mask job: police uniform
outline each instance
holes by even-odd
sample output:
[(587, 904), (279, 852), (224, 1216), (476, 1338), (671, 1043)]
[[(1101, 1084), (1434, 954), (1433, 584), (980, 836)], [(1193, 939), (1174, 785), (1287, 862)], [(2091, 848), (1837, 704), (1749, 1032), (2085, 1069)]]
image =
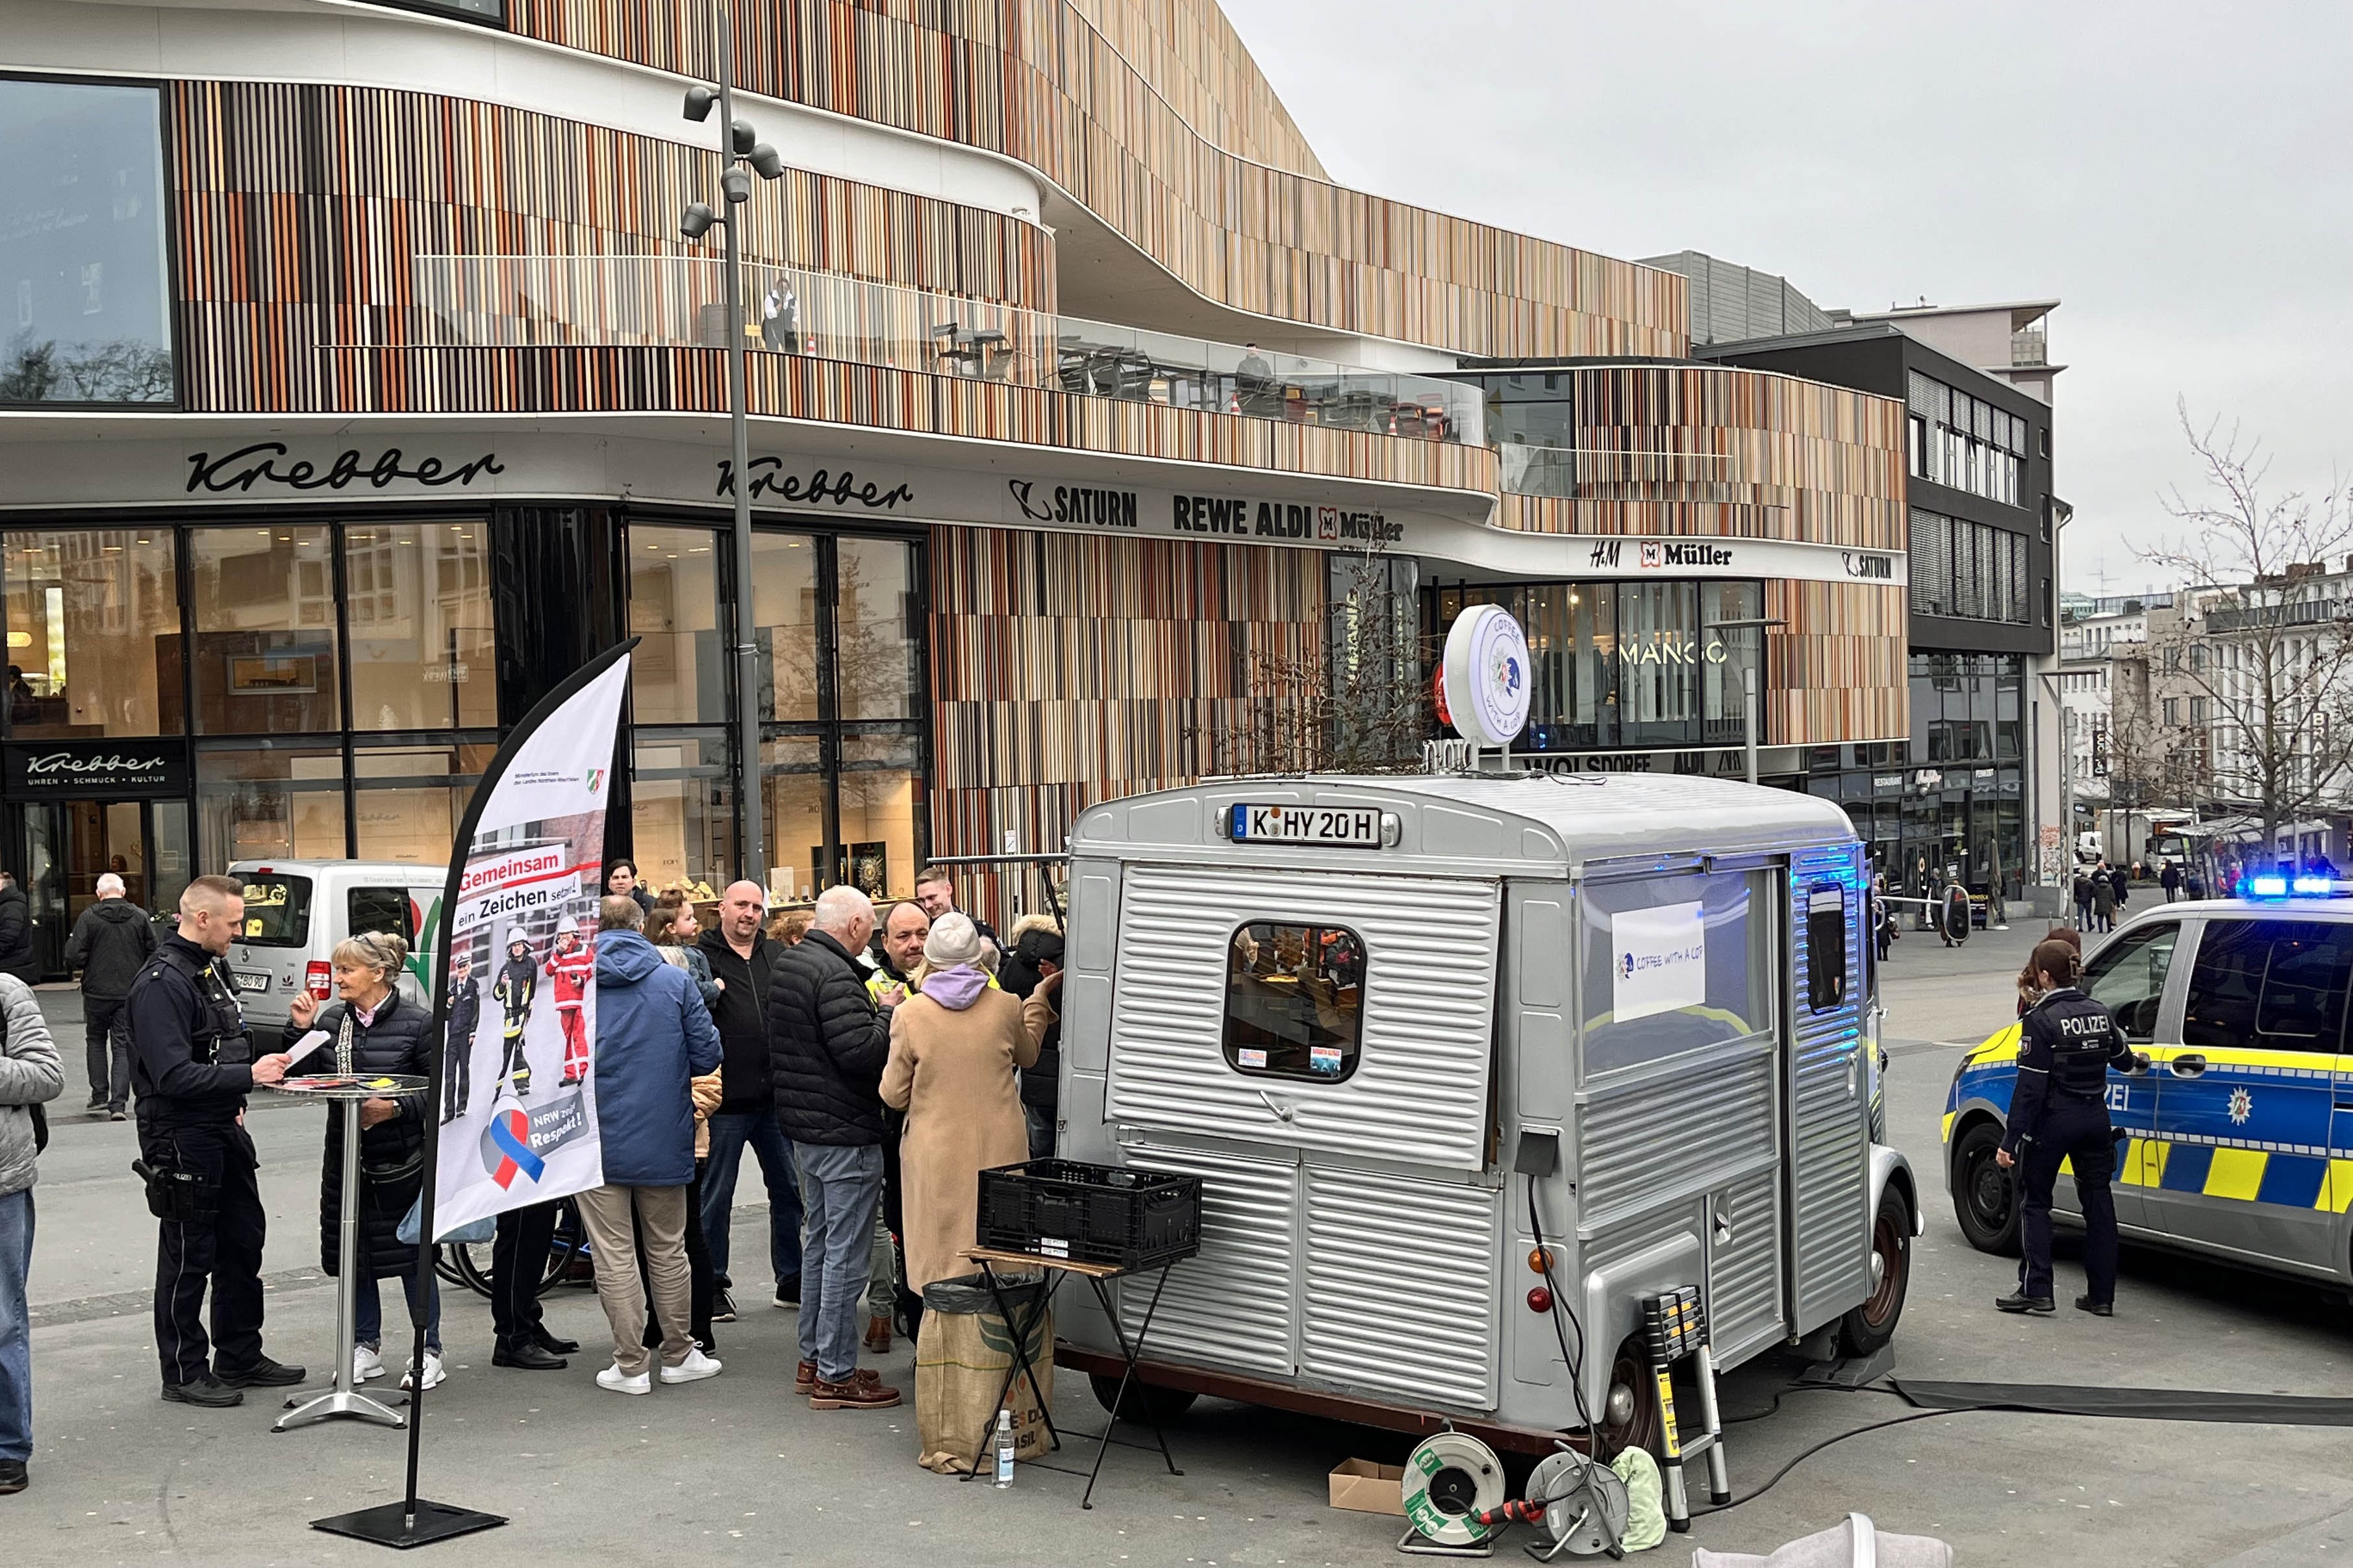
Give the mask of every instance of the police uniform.
[(1996, 1303), (2009, 1311), (2051, 1310), (2052, 1291), (2051, 1198), (2063, 1160), (2070, 1163), (2087, 1231), (2084, 1254), (2088, 1292), (2077, 1305), (2102, 1313), (2114, 1303), (2118, 1241), (2110, 1184), (2116, 1170), (2116, 1144), (2105, 1099), (2108, 1068), (2131, 1070), (2137, 1062), (2109, 1009), (2073, 985), (2050, 992), (2022, 1020), (2015, 1089), (2001, 1146), (2017, 1161), (2023, 1261), (2020, 1291)]
[(450, 981), (451, 994), (448, 1010), (444, 1077), (444, 1103), (440, 1122), (446, 1125), (466, 1112), (470, 1096), (470, 1067), (480, 1016), (480, 994), (479, 984), (469, 970), (463, 976), (453, 972)]
[[(263, 1289), (259, 1279), (267, 1220), (258, 1188), (256, 1149), (238, 1119), (252, 1088), (252, 1039), (231, 983), (209, 953), (176, 933), (162, 942), (144, 967), (126, 1003), (142, 1155), (151, 1171), (178, 1173), (184, 1205), (161, 1222), (153, 1317), (163, 1379), (168, 1389), (197, 1382), (210, 1370), (233, 1387), (256, 1380), (257, 1370), (273, 1367), (262, 1355)], [(212, 1339), (207, 1339), (202, 1308), (210, 1281)]]

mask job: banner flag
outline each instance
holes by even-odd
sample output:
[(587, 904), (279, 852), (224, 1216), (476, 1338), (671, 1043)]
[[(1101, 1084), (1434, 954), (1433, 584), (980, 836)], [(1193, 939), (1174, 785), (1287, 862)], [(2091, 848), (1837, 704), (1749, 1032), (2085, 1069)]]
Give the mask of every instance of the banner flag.
[(631, 662), (626, 647), (582, 672), (574, 687), (510, 737), (477, 793), (470, 830), (444, 900), (447, 988), (439, 1015), (445, 1021), (431, 1230), (436, 1239), (483, 1217), (592, 1188), (603, 1183), (593, 1070), (596, 1034), (594, 951), (610, 778)]

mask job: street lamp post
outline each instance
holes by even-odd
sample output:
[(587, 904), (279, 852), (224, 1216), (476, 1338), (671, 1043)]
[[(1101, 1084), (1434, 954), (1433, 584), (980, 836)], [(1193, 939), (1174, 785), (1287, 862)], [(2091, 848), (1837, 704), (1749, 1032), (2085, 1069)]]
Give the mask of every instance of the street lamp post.
[(685, 92), (683, 118), (698, 123), (707, 121), (715, 103), (722, 116), (723, 211), (696, 201), (681, 214), (681, 233), (690, 241), (702, 239), (714, 225), (723, 228), (723, 281), (728, 398), (732, 451), (729, 485), (733, 505), (733, 605), (738, 701), (734, 762), (741, 805), (740, 864), (765, 889), (767, 886), (759, 785), (760, 724), (748, 476), (748, 422), (744, 329), (737, 214), (750, 198), (754, 173), (765, 181), (781, 177), (781, 157), (772, 146), (757, 140), (754, 126), (734, 117), (733, 107), (733, 37), (728, 11), (717, 5), (716, 90), (698, 84)]
[[(1758, 761), (1759, 697), (1757, 685), (1757, 658), (1745, 658), (1742, 665), (1744, 757), (1746, 782), (1753, 785), (1758, 783)], [(1784, 626), (1788, 623), (1779, 618), (1757, 617), (1712, 623), (1702, 629), (1717, 632)]]

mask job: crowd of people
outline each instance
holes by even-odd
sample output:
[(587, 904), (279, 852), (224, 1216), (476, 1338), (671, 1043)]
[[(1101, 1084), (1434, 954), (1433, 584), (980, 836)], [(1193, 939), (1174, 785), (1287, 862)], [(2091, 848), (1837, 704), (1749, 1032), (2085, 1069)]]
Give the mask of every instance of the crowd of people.
[[(1051, 1151), (1062, 936), (1053, 919), (1026, 918), (1008, 952), (987, 923), (955, 909), (952, 879), (933, 868), (883, 917), (857, 888), (828, 888), (810, 909), (770, 915), (765, 889), (745, 879), (723, 889), (708, 930), (689, 893), (649, 894), (628, 860), (609, 866), (590, 931), (559, 931), (551, 964), (567, 1078), (594, 1076), (604, 1184), (575, 1195), (613, 1350), (596, 1386), (628, 1395), (720, 1374), (714, 1327), (738, 1319), (730, 1235), (737, 1178), (748, 1149), (766, 1185), (773, 1303), (799, 1312), (795, 1389), (818, 1411), (890, 1408), (902, 1394), (859, 1360), (919, 1322), (924, 1286), (971, 1271), (979, 1171)], [(104, 877), (70, 943), (82, 970), (92, 1113), (135, 1117), (149, 1205), (160, 1221), (154, 1320), (164, 1400), (209, 1408), (240, 1405), (247, 1390), (296, 1385), (308, 1373), (264, 1353), (260, 1265), (266, 1223), (244, 1113), (248, 1094), (300, 1071), (427, 1077), (446, 1041), (448, 1073), (467, 1061), (484, 997), (507, 981), (494, 952), (484, 974), (453, 953), (450, 1016), (438, 1036), (424, 995), (403, 977), (409, 947), (396, 933), (355, 933), (332, 951), (332, 997), (297, 996), (281, 1039), (256, 1042), (222, 960), (243, 921), (242, 884), (212, 875), (191, 882), (166, 938)], [(440, 1101), (394, 1094), (360, 1102), (353, 1384), (399, 1373), (401, 1386), (431, 1388), (445, 1379), (442, 1306), (433, 1269), (417, 1268), (416, 1210), (424, 1185), (429, 1116), (448, 1123), (466, 1101), (446, 1087)], [(32, 1448), (27, 1310), (35, 1159), (47, 1134), (43, 1107), (65, 1088), (57, 1048), (29, 985), (0, 969), (0, 1493), (23, 1489)], [(581, 1348), (545, 1327), (539, 1302), (559, 1207), (544, 1201), (499, 1215), (491, 1246), (493, 1367), (553, 1373)], [(329, 1114), (319, 1182), (322, 1267), (339, 1272), (343, 1161), (342, 1116)], [(385, 1356), (380, 1282), (398, 1280), (423, 1356)], [(594, 975), (594, 1042), (580, 1005)]]

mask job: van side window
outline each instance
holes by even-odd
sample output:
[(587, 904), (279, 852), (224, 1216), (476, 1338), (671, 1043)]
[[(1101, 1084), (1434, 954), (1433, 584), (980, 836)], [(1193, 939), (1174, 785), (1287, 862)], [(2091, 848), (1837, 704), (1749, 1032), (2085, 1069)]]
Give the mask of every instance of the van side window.
[(2207, 1047), (2248, 1047), (2336, 1054), (2340, 1049), (2348, 980), (2353, 980), (2353, 925), (2315, 921), (2223, 921), (2206, 924), (2191, 975), (2183, 1034), (2185, 1045)]
[(376, 887), (353, 887), (349, 890), (347, 908), (349, 935), (379, 932), (398, 935), (414, 946), (416, 933), (412, 923), (410, 901), (405, 889)]
[(2101, 952), (2087, 967), (2081, 985), (2084, 992), (2111, 1009), (2127, 1037), (2137, 1041), (2154, 1040), (2167, 979), (2179, 933), (2179, 924), (2168, 921), (2133, 930)]
[(1237, 929), (1229, 943), (1222, 1049), (1230, 1067), (1240, 1073), (1337, 1082), (1353, 1075), (1358, 1061), (1366, 957), (1364, 941), (1354, 931), (1339, 926), (1254, 922)]
[(1810, 1011), (1818, 1013), (1836, 1010), (1844, 1001), (1847, 983), (1846, 950), (1847, 924), (1845, 894), (1840, 888), (1834, 886), (1813, 889), (1809, 894), (1807, 911), (1807, 939), (1808, 1005)]

